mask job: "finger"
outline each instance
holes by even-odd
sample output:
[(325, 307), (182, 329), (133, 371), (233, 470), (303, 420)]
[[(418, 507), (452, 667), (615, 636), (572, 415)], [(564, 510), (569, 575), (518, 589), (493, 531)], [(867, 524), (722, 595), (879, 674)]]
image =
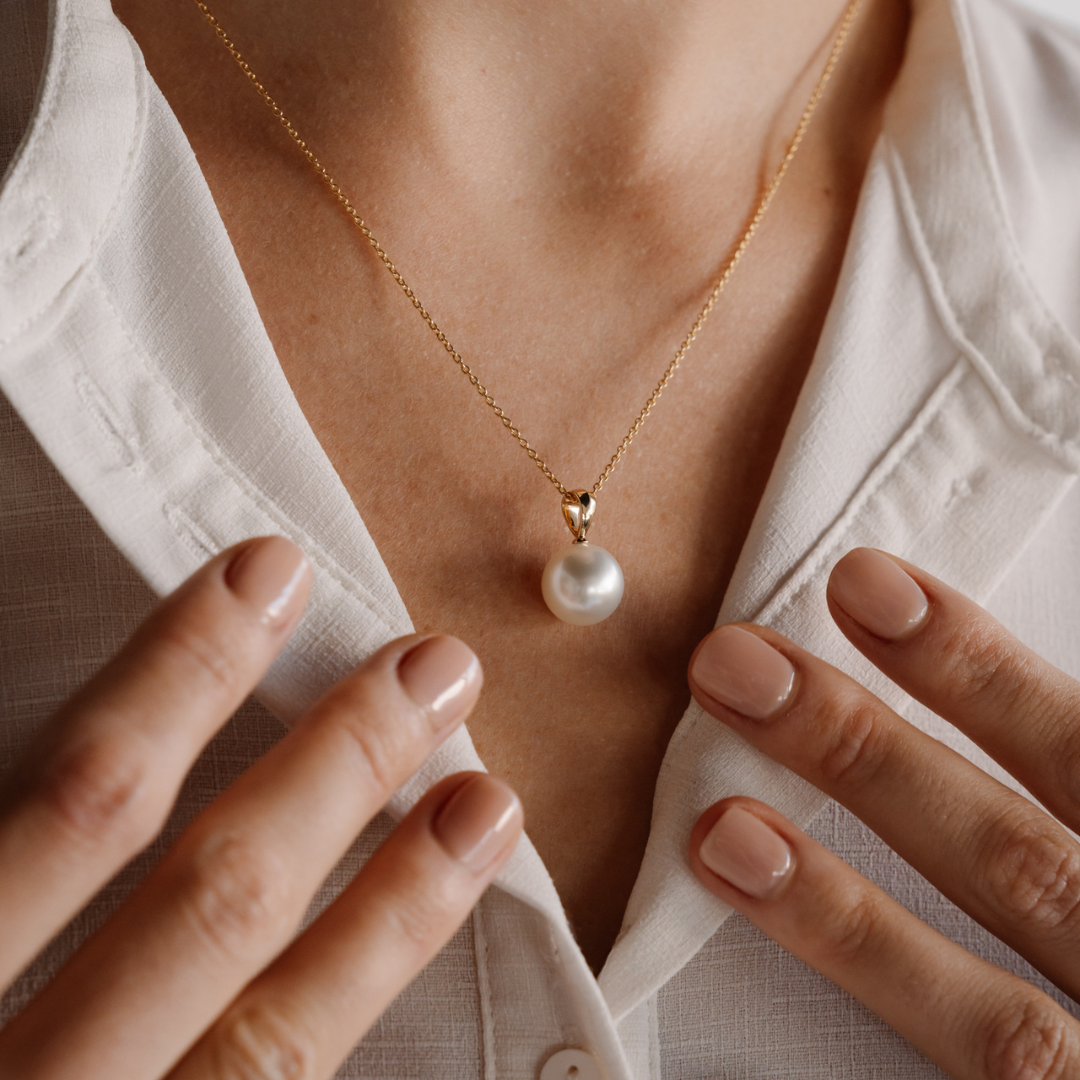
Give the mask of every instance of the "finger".
[(833, 569), (827, 595), (834, 620), (853, 644), (907, 692), (972, 738), (1071, 829), (1080, 830), (1080, 684), (1024, 646), (978, 605), (924, 572), (882, 552), (863, 548), (848, 553)]
[(845, 805), (947, 896), (1075, 997), (1080, 991), (1080, 847), (1059, 824), (1026, 799), (997, 782), (960, 755), (915, 728), (854, 680), (766, 628), (728, 625), (707, 635), (691, 660), (690, 678), (694, 695), (705, 708), (767, 754)]
[(8, 777), (0, 805), (0, 986), (6, 985), (113, 873), (159, 832), (187, 770), (206, 742), (250, 692), (293, 631), (307, 598), (311, 570), (300, 549), (282, 537), (245, 542), (213, 559), (154, 610), (117, 656), (67, 702)]
[[(193, 822), (143, 885), (30, 1006), (0, 1033), (0, 1075), (75, 1075), (113, 1080), (161, 1075), (177, 1062), (241, 988), (288, 944), (315, 891), (360, 830), (471, 708), (481, 685), (480, 667), (470, 650), (454, 638), (411, 638), (391, 642), (322, 698), (303, 721)], [(62, 1019), (64, 1039), (49, 1038)]]
[(927, 926), (768, 806), (750, 799), (729, 799), (709, 809), (693, 829), (690, 845), (691, 863), (702, 883), (778, 943), (864, 1003), (952, 1077), (962, 1080), (1001, 1080), (1025, 1077), (1062, 1078), (1080, 1075), (1080, 1026), (1058, 1005), (1028, 983), (972, 955)]
[(512, 852), (522, 829), (522, 810), (517, 797), (505, 784), (482, 773), (446, 778), (426, 795), (334, 904), (270, 968), (250, 984), (175, 1071), (169, 1080), (225, 1080), (236, 1076), (279, 1076), (282, 1062), (293, 1063), (294, 1074), (312, 1079), (332, 1076), (349, 1051), (398, 994), (449, 939)]

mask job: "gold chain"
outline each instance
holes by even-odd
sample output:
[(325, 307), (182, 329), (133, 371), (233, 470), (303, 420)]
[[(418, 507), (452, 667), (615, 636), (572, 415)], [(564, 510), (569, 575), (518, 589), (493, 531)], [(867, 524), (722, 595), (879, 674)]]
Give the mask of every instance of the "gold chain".
[[(862, 0), (851, 0), (845, 12), (825, 65), (806, 105), (783, 158), (757, 205), (748, 225), (723, 268), (704, 304), (666, 369), (628, 431), (588, 493), (595, 497), (620, 461), (672, 378), (699, 333), (759, 227), (808, 130), (811, 120), (843, 50)], [(330, 190), (446, 351), (477, 392), (555, 488), (565, 497), (574, 497), (563, 485), (461, 356), (396, 267), (351, 202), (312, 151), (255, 74), (204, 2), (194, 0), (214, 32), (277, 119)]]

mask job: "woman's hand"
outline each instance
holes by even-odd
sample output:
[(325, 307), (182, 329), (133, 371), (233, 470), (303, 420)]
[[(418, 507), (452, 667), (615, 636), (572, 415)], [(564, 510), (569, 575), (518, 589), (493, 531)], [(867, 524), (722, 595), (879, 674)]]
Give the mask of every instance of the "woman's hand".
[[(332, 906), (303, 935), (291, 940), (315, 891), (360, 830), (471, 709), (483, 681), (476, 657), (456, 638), (412, 636), (388, 644), (325, 695), (290, 733), (195, 820), (123, 906), (0, 1036), (0, 1077), (123, 1080), (285, 1075), (330, 1076), (353, 1044), (457, 928), (511, 852), (521, 829), (521, 806), (509, 787), (483, 774), (462, 774), (435, 784)], [(211, 561), (157, 608), (119, 655), (67, 703), (9, 778), (0, 803), (0, 985), (6, 986), (111, 875), (159, 831), (188, 767), (269, 666), (299, 620), (308, 593), (310, 570), (300, 550), (281, 537), (246, 542)]]
[[(1049, 810), (1049, 814), (909, 724), (854, 680), (763, 627), (724, 625), (705, 638), (690, 663), (690, 682), (696, 700), (747, 740), (849, 808), (941, 891), (1076, 999), (1080, 1000), (1080, 846), (1066, 829), (1080, 830), (1080, 685), (1021, 645), (977, 605), (923, 572), (877, 551), (857, 548), (836, 564), (827, 597), (834, 620), (852, 643), (897, 684), (977, 742)], [(709, 808), (693, 831), (689, 850), (695, 871), (706, 886), (779, 943), (865, 1003), (953, 1077), (986, 1080), (1055, 1080), (1080, 1076), (1080, 1024), (1031, 984), (978, 958), (932, 930), (765, 804), (734, 797)]]

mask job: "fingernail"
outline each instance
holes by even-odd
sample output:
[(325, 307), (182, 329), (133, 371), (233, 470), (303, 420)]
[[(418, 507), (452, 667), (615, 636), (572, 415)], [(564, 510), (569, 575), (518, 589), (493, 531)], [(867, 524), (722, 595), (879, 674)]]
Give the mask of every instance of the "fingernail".
[(707, 637), (693, 661), (690, 674), (700, 688), (725, 705), (752, 719), (764, 719), (776, 713), (790, 697), (794, 686), (795, 670), (785, 657), (757, 636), (739, 627), (729, 625), (718, 628)]
[(408, 696), (419, 706), (428, 712), (436, 727), (442, 727), (458, 719), (475, 700), (480, 688), (481, 670), (477, 657), (464, 643), (455, 637), (441, 635), (425, 640), (404, 656), (398, 667), (398, 676)]
[(505, 783), (485, 774), (472, 777), (456, 790), (437, 815), (433, 826), (436, 837), (448, 854), (476, 875), (483, 872), (519, 834), (524, 815), (518, 797)]
[(850, 552), (834, 566), (828, 586), (831, 596), (843, 610), (871, 633), (888, 641), (908, 636), (923, 623), (929, 611), (927, 597), (917, 583), (891, 559), (875, 549), (859, 548)]
[(310, 565), (302, 550), (284, 537), (275, 536), (255, 541), (238, 554), (225, 572), (226, 584), (235, 595), (260, 611), (262, 623), (275, 628), (287, 622), (306, 601), (310, 576)]
[(764, 899), (772, 895), (787, 877), (793, 866), (792, 853), (786, 842), (757, 816), (737, 806), (729, 809), (719, 818), (702, 842), (698, 852), (701, 860), (709, 869), (739, 890), (755, 898)]

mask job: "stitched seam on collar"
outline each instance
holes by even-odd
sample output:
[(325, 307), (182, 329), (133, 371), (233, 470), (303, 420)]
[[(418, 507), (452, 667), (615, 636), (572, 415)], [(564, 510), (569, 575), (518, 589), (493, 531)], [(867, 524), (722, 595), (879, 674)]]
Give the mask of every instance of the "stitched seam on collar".
[(257, 507), (284, 530), (303, 538), (302, 546), (309, 559), (369, 610), (387, 632), (394, 636), (400, 629), (392, 615), (354, 577), (343, 570), (308, 533), (282, 511), (274, 499), (228, 458), (202, 431), (200, 426), (171, 387), (155, 369), (114, 303), (103, 281), (92, 270), (87, 277), (108, 306), (147, 374), (163, 393), (179, 417), (214, 464), (226, 474)]
[[(131, 179), (142, 143), (146, 125), (147, 99), (144, 76), (140, 74), (138, 64), (133, 64), (136, 107), (133, 131), (114, 198), (98, 229), (90, 239), (87, 256), (74, 270), (70, 278), (66, 281), (34, 311), (15, 326), (9, 334), (0, 340), (0, 348), (8, 345), (28, 330), (49, 311), (85, 268), (92, 266), (103, 239), (111, 229)], [(20, 150), (18, 166), (14, 162), (8, 174), (8, 183), (14, 178), (15, 170), (24, 163), (28, 171), (41, 151), (42, 132), (52, 128), (62, 91), (72, 69), (70, 49), (64, 48), (62, 58), (62, 67), (51, 96), (48, 112), (40, 122), (31, 120), (31, 136), (25, 147), (25, 158)], [(70, 4), (61, 0), (57, 7), (64, 6), (64, 28), (54, 31), (54, 39), (50, 44), (50, 53), (57, 47), (61, 37), (67, 35), (70, 21)], [(125, 31), (129, 51), (134, 49), (134, 42)], [(0, 201), (9, 184), (0, 185)]]
[[(973, 117), (976, 141), (984, 172), (984, 180), (991, 194), (990, 202), (997, 224), (1009, 250), (1013, 267), (1027, 289), (1029, 300), (1034, 304), (1052, 331), (1074, 346), (1074, 352), (1080, 354), (1080, 345), (1044, 299), (1031, 274), (1010, 222), (1003, 186), (998, 169), (991, 122), (985, 104), (982, 74), (966, 9), (958, 0), (953, 0), (951, 7), (961, 52), (965, 94)], [(899, 153), (890, 139), (901, 173), (906, 179)], [(918, 216), (913, 203), (912, 210)]]
[(0, 350), (6, 348), (34, 327), (35, 323), (49, 316), (58, 317), (63, 308), (71, 301), (72, 294), (78, 289), (85, 275), (88, 264), (84, 262), (76, 271), (39, 310), (23, 321), (7, 336), (0, 339)]
[(1006, 418), (1020, 433), (1041, 445), (1046, 452), (1073, 471), (1080, 469), (1080, 448), (1075, 441), (1048, 429), (1023, 408), (978, 347), (967, 337), (948, 295), (927, 241), (899, 151), (890, 140), (887, 158), (895, 180), (903, 221), (925, 283), (943, 330), (955, 346), (970, 362), (999, 404)]
[(949, 403), (964, 375), (971, 366), (967, 359), (962, 357), (953, 366), (936, 387), (922, 409), (860, 486), (852, 498), (817, 543), (782, 586), (751, 617), (752, 622), (767, 622), (776, 618), (790, 606), (838, 549), (853, 523), (863, 511), (866, 505), (884, 486), (919, 445), (924, 432)]

